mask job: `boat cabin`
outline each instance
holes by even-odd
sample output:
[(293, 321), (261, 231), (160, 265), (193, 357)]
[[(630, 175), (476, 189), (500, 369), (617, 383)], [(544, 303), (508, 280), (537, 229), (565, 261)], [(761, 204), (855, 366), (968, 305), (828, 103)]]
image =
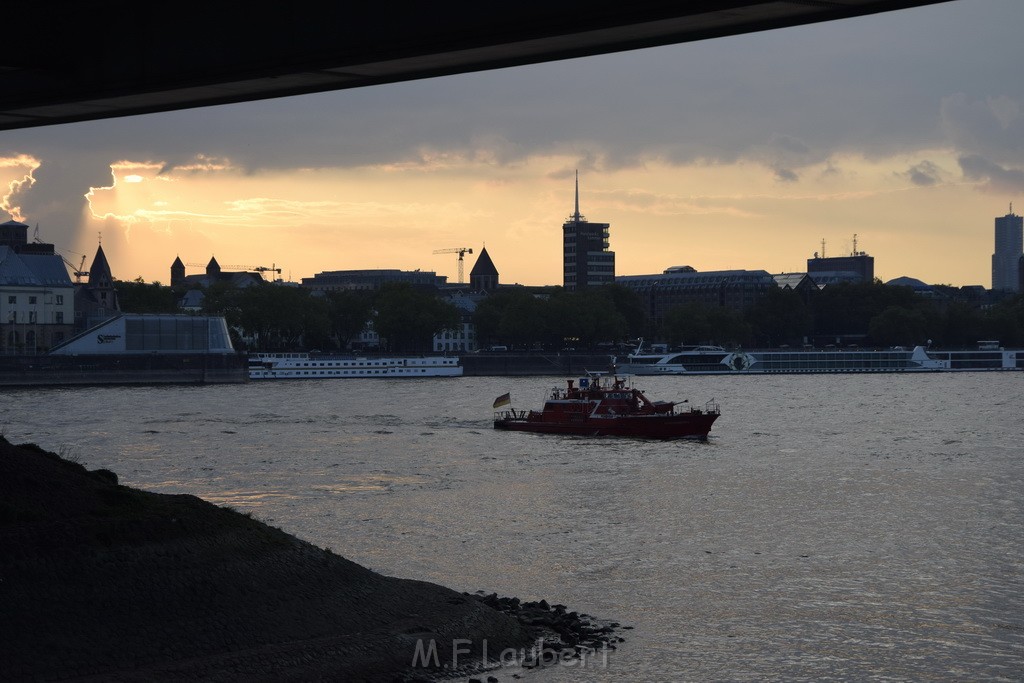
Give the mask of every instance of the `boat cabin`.
[(670, 413), (676, 403), (662, 401), (652, 402), (640, 391), (627, 385), (626, 380), (617, 376), (603, 382), (600, 376), (595, 374), (588, 377), (580, 378), (577, 385), (575, 380), (569, 379), (565, 389), (554, 388), (544, 405), (543, 412), (545, 416), (571, 415), (624, 415)]

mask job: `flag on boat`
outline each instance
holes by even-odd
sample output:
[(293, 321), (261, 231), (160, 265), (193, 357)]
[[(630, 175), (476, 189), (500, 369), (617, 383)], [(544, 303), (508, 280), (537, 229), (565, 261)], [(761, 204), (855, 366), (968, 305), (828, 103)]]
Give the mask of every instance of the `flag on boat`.
[(493, 408), (497, 409), (497, 408), (511, 404), (510, 395), (508, 392), (494, 399)]

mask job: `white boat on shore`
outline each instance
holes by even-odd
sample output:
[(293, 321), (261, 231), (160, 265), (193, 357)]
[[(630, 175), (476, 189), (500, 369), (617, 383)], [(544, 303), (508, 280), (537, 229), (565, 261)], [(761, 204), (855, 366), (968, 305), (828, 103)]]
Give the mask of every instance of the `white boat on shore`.
[(458, 357), (436, 356), (412, 357), (363, 357), (319, 355), (304, 353), (249, 353), (249, 378), (253, 380), (276, 379), (358, 378), (365, 377), (378, 378), (457, 377), (463, 375), (463, 368)]
[(698, 346), (686, 347), (672, 352), (642, 353), (640, 349), (626, 357), (626, 362), (617, 364), (617, 371), (624, 374), (648, 375), (811, 373), (878, 373), (1024, 370), (1024, 350), (1009, 350), (990, 344), (977, 349), (957, 350), (934, 350), (919, 346), (909, 349), (856, 349), (852, 348), (744, 350), (728, 350), (718, 346)]

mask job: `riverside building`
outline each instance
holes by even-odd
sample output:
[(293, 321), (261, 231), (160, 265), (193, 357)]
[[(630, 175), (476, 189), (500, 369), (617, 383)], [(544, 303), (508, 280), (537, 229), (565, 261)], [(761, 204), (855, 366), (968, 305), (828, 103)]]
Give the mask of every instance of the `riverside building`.
[(765, 270), (733, 270), (700, 272), (689, 266), (675, 266), (667, 269), (661, 274), (622, 276), (616, 278), (614, 282), (637, 293), (646, 306), (648, 317), (659, 324), (672, 309), (685, 304), (696, 304), (710, 308), (722, 308), (741, 311), (757, 302), (771, 289), (778, 287), (775, 278)]
[(28, 225), (17, 221), (9, 221), (0, 225), (0, 354), (35, 354), (44, 352), (70, 335), (73, 330), (75, 289), (61, 256), (55, 253), (54, 245), (27, 239)]
[(416, 288), (435, 290), (444, 287), (447, 281), (447, 276), (439, 276), (433, 271), (405, 271), (394, 269), (376, 269), (372, 270), (355, 270), (325, 271), (301, 280), (302, 286), (317, 292), (353, 290), (364, 290), (371, 291), (379, 289), (383, 285), (391, 283), (406, 284)]

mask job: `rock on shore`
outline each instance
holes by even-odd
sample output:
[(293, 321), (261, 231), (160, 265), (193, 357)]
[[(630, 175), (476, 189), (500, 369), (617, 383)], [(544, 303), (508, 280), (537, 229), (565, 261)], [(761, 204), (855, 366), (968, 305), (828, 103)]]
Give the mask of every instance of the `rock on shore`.
[(15, 446), (0, 437), (0, 666), (4, 680), (160, 681), (165, 680), (246, 681), (383, 681), (407, 678), (418, 642), (435, 641), (441, 662), (450, 660), (453, 639), (469, 640), (471, 653), (460, 652), (463, 661), (477, 655), (485, 638), (491, 651), (528, 646), (534, 635), (524, 622), (478, 599), (431, 583), (385, 577), (242, 514), (187, 495), (156, 494), (119, 485), (115, 474), (105, 470), (92, 471), (31, 444)]

